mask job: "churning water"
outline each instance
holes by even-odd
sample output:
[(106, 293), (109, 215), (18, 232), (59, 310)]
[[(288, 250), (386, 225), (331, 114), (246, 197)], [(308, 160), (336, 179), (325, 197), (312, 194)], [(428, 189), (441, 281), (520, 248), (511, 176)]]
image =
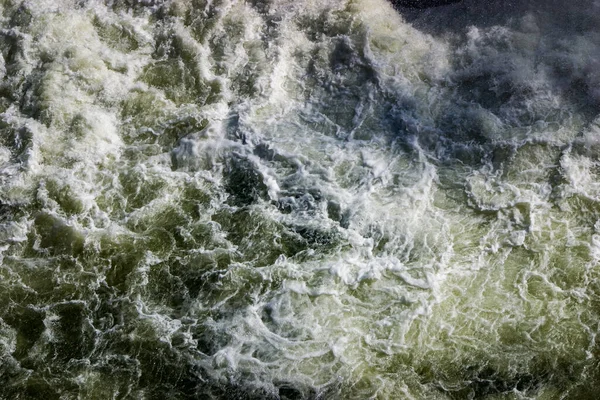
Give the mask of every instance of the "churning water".
[(385, 0), (1, 0), (0, 5), (0, 399), (594, 399), (600, 392), (600, 179), (600, 2), (591, 0), (469, 1), (430, 10), (394, 10)]

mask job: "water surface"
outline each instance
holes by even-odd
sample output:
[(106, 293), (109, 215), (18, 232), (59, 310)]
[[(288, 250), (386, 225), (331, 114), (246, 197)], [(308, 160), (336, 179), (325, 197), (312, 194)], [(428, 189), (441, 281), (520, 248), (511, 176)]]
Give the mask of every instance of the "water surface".
[(600, 302), (600, 6), (597, 1), (467, 1), (430, 10), (393, 9), (385, 0), (199, 0), (145, 1), (1, 0), (0, 23), (0, 398), (15, 399), (593, 399), (600, 390), (598, 333)]

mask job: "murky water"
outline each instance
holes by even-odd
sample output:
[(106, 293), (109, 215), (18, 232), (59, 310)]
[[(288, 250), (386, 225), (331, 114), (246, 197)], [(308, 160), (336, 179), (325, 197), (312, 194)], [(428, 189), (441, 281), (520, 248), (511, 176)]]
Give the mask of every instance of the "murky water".
[(598, 331), (600, 308), (600, 5), (599, 1), (466, 1), (430, 10), (394, 10), (385, 0), (199, 0), (145, 1), (1, 0), (0, 5), (0, 114), (0, 398), (14, 399), (594, 399), (600, 391)]

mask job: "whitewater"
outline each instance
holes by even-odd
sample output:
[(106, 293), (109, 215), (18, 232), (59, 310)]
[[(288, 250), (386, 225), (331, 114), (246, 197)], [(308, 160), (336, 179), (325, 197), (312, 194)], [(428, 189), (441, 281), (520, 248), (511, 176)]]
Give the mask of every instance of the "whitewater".
[(0, 399), (487, 399), (596, 399), (600, 392), (600, 159), (600, 1), (591, 0), (464, 1), (424, 10), (395, 7), (384, 0), (0, 0)]

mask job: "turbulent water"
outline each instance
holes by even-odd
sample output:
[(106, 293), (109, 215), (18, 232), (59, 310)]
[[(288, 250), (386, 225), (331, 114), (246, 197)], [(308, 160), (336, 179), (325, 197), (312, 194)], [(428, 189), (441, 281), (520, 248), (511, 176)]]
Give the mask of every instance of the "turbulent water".
[(596, 399), (600, 391), (600, 188), (600, 2), (588, 0), (470, 1), (427, 10), (394, 9), (385, 0), (0, 0), (0, 399)]

